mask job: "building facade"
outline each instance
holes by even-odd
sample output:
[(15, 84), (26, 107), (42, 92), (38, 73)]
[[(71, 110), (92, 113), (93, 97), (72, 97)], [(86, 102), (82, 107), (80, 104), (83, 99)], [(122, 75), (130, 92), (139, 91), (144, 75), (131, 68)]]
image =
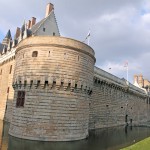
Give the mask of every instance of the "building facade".
[(144, 88), (147, 89), (148, 92), (150, 88), (150, 81), (149, 80), (144, 78), (142, 74), (138, 75), (134, 75), (134, 84), (138, 84), (140, 88)]
[(5, 120), (10, 122), (9, 134), (16, 137), (33, 140), (50, 141), (70, 141), (83, 139), (87, 137), (90, 129), (94, 129), (124, 125), (129, 125), (139, 124), (143, 122), (149, 121), (150, 112), (149, 105), (150, 104), (148, 92), (131, 84), (124, 79), (121, 79), (106, 72), (94, 66), (96, 61), (94, 49), (84, 43), (73, 39), (62, 37), (60, 35), (54, 13), (54, 7), (51, 3), (46, 6), (46, 14), (44, 19), (37, 23), (35, 17), (28, 21), (28, 23), (24, 22), (21, 28), (17, 28), (14, 39), (12, 39), (10, 30), (0, 45), (1, 56), (0, 57), (0, 119)]

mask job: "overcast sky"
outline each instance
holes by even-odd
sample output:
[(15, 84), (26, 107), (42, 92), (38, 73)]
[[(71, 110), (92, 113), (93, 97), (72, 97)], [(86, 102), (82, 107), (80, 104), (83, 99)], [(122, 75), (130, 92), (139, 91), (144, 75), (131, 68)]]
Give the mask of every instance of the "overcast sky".
[(97, 66), (121, 78), (126, 78), (126, 69), (123, 64), (128, 60), (129, 72), (129, 80), (132, 84), (134, 74), (143, 74), (145, 78), (150, 79), (150, 69), (149, 65), (150, 55), (150, 1), (148, 0), (74, 0), (76, 1), (68, 0), (37, 0), (28, 0), (24, 1), (16, 0), (0, 0), (0, 42), (10, 28), (13, 36), (14, 35), (16, 28), (21, 26), (24, 19), (28, 20), (32, 17), (36, 17), (39, 22), (45, 15), (45, 8), (48, 2), (54, 3), (56, 17), (60, 32), (62, 36), (73, 38), (79, 40), (83, 42), (90, 28), (91, 33), (90, 42), (90, 46), (95, 50), (96, 62), (96, 66)]

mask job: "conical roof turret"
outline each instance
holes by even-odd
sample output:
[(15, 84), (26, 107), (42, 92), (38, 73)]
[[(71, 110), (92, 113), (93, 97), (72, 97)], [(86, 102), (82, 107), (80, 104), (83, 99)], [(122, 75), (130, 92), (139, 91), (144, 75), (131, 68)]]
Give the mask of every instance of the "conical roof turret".
[(12, 40), (11, 33), (10, 29), (9, 29), (5, 37), (6, 38)]
[(12, 40), (11, 33), (10, 29), (9, 29), (5, 37), (2, 42), (2, 44), (7, 45), (8, 45), (9, 41)]

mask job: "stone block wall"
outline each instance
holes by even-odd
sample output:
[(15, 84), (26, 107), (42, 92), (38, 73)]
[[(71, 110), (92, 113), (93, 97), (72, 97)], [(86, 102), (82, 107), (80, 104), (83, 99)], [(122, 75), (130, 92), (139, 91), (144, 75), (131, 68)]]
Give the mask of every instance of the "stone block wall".
[[(89, 112), (89, 96), (91, 92), (93, 85), (93, 75), (95, 59), (94, 56), (94, 51), (87, 45), (77, 41), (70, 39), (59, 37), (32, 37), (27, 39), (26, 39), (20, 43), (16, 51), (16, 60), (15, 73), (13, 82), (13, 86), (15, 90), (15, 93), (13, 105), (13, 114), (12, 121), (10, 127), (9, 133), (14, 136), (27, 139), (47, 141), (66, 141), (83, 139), (88, 136)], [(16, 107), (17, 95), (18, 91), (25, 91), (25, 102), (23, 107)]]
[(3, 120), (4, 119), (8, 121), (11, 121), (12, 109), (12, 104), (14, 93), (14, 91), (12, 87), (13, 79), (14, 70), (15, 62), (15, 57), (13, 56), (11, 57), (7, 57), (9, 58), (4, 61), (0, 63), (0, 120)]
[(93, 92), (92, 96), (90, 100), (90, 118), (89, 128), (92, 129), (108, 127), (116, 126), (121, 125), (132, 124), (140, 124), (140, 122), (145, 122), (149, 120), (149, 106), (150, 104), (147, 103), (147, 97), (143, 90), (141, 90), (131, 85), (126, 84), (125, 79), (124, 81), (112, 75), (111, 75), (104, 71), (97, 68), (95, 68), (95, 72), (93, 86)]
[[(89, 100), (86, 94), (77, 92), (71, 92), (55, 90), (46, 89), (40, 88), (42, 89), (26, 89), (26, 99), (25, 103), (24, 108), (16, 108), (13, 113), (13, 119), (10, 128), (9, 133), (13, 136), (21, 138), (33, 140), (50, 141), (67, 141), (83, 139), (88, 136), (89, 111), (89, 103), (88, 105)], [(14, 101), (13, 107), (16, 107), (16, 101)]]
[[(88, 136), (88, 130), (129, 124), (139, 124), (150, 120), (150, 102), (149, 97), (144, 90), (136, 87), (129, 83), (125, 79), (121, 79), (110, 74), (94, 66), (95, 61), (94, 52), (90, 47), (85, 44), (75, 40), (59, 37), (38, 36), (36, 37), (31, 37), (24, 40), (14, 49), (0, 58), (0, 119), (11, 122), (9, 133), (13, 136), (26, 139), (46, 141), (68, 141), (84, 139)], [(18, 91), (25, 91), (25, 101), (23, 107), (17, 107)]]

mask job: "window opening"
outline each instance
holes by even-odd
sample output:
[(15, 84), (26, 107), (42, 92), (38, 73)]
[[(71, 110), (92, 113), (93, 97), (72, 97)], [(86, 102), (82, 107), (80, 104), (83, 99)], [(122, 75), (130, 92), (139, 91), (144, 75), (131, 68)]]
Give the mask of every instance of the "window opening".
[(45, 81), (44, 88), (47, 86), (48, 86), (48, 81)]
[(38, 52), (37, 51), (33, 51), (32, 56), (33, 57), (37, 57), (38, 56)]
[(9, 74), (11, 74), (12, 70), (12, 65), (10, 66), (10, 70)]
[(41, 86), (40, 85), (40, 80), (38, 80), (37, 83), (37, 87)]
[(18, 91), (17, 96), (16, 107), (24, 107), (25, 95), (25, 91)]
[(77, 89), (77, 84), (75, 84), (75, 89)]
[(30, 83), (30, 88), (31, 88), (33, 84), (33, 80), (31, 80)]
[(7, 93), (9, 93), (9, 86), (7, 89)]

